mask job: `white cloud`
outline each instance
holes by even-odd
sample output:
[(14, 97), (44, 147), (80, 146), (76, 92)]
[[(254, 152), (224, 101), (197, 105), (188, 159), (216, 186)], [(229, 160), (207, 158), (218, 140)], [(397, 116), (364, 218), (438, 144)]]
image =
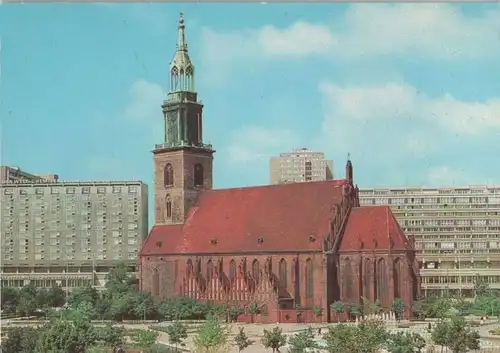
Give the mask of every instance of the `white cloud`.
[[(478, 134), (496, 129), (500, 131), (500, 98), (482, 102), (461, 101), (449, 95), (436, 98), (430, 97), (410, 86), (403, 83), (390, 83), (366, 86), (343, 87), (328, 83), (320, 84), (320, 90), (323, 94), (327, 117), (323, 123), (323, 127), (326, 132), (336, 128), (336, 123), (340, 120), (346, 120), (362, 122), (388, 120), (393, 124), (405, 120), (431, 124), (449, 131), (461, 134), (472, 135)], [(410, 142), (415, 146), (415, 135)]]
[[(449, 95), (438, 97), (430, 97), (403, 83), (391, 83), (361, 86), (340, 86), (325, 82), (320, 85), (324, 118), (322, 124), (322, 150), (332, 150), (341, 155), (355, 150), (354, 158), (363, 159), (363, 172), (367, 177), (366, 183), (370, 182), (369, 173), (377, 169), (388, 183), (392, 182), (401, 184), (403, 179), (442, 185), (448, 183), (470, 183), (474, 180), (483, 180), (485, 176), (477, 176), (474, 171), (472, 155), (457, 154), (461, 146), (468, 145), (484, 150), (491, 155), (488, 135), (493, 139), (500, 134), (500, 98), (482, 102), (459, 100)], [(454, 168), (449, 166), (431, 169), (444, 158), (451, 160)], [(406, 175), (410, 169), (413, 175)]]
[(444, 166), (434, 167), (430, 169), (427, 175), (428, 182), (434, 186), (440, 186), (444, 187), (449, 186), (474, 185), (490, 185), (495, 183), (491, 180), (469, 172), (463, 169), (456, 169), (446, 165), (442, 165)]
[(377, 55), (408, 54), (419, 57), (427, 57), (439, 59), (453, 59), (487, 57), (500, 57), (500, 7), (475, 16), (465, 16), (459, 5), (445, 4), (353, 4), (333, 26), (322, 23), (310, 23), (303, 21), (298, 21), (285, 28), (278, 28), (272, 25), (267, 25), (260, 28), (223, 33), (207, 28), (203, 31), (202, 55), (210, 67), (228, 69), (228, 64), (241, 60), (245, 61), (272, 58), (299, 58), (308, 55), (312, 56), (325, 55), (347, 58), (371, 57)]
[(231, 137), (230, 142), (226, 149), (231, 162), (244, 164), (248, 163), (265, 161), (267, 163), (270, 157), (283, 151), (297, 146), (299, 140), (297, 135), (292, 131), (280, 128), (272, 129), (268, 129), (257, 126), (248, 126), (234, 132)]
[(158, 115), (161, 110), (160, 106), (165, 97), (163, 90), (159, 85), (143, 79), (139, 79), (133, 83), (129, 89), (128, 94), (128, 103), (124, 110), (125, 117), (130, 120), (140, 121), (149, 120), (153, 117)]

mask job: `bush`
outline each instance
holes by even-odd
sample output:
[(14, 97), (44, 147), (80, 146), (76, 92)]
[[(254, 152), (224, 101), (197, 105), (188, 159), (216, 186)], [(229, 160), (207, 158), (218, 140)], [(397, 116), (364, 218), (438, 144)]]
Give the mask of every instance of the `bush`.
[(496, 328), (489, 330), (488, 332), (493, 335), (500, 335), (500, 327), (496, 327)]

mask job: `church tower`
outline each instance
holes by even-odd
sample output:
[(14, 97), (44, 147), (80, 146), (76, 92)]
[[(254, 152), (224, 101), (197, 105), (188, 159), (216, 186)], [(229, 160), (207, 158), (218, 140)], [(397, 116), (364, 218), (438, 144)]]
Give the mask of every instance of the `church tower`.
[(203, 189), (209, 189), (213, 187), (212, 175), (214, 150), (211, 145), (203, 144), (202, 133), (202, 115), (203, 105), (198, 101), (195, 86), (195, 69), (190, 59), (185, 34), (185, 26), (182, 12), (179, 20), (176, 53), (170, 64), (170, 87), (169, 92), (162, 106), (164, 121), (164, 142), (156, 145), (153, 151), (154, 159), (154, 181), (155, 225), (162, 225), (183, 224), (190, 208), (194, 205), (199, 192)]

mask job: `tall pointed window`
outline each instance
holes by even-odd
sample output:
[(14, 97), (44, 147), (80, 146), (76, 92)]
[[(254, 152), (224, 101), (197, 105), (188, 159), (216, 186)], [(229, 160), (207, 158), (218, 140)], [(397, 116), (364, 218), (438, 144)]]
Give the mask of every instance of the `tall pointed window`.
[(191, 259), (188, 259), (186, 265), (186, 276), (189, 278), (193, 273), (192, 274), (193, 270), (193, 265)]
[(382, 305), (388, 305), (387, 300), (388, 291), (387, 278), (387, 265), (385, 259), (380, 259), (377, 264), (376, 268), (377, 290), (377, 298)]
[(257, 283), (259, 280), (260, 272), (259, 263), (257, 259), (255, 259), (252, 263), (252, 276), (255, 280)]
[(282, 258), (279, 263), (279, 277), (280, 281), (286, 289), (287, 285), (287, 269), (286, 260)]
[(194, 186), (200, 187), (203, 186), (204, 182), (204, 174), (203, 167), (201, 164), (197, 163), (194, 167)]
[(164, 171), (164, 185), (167, 186), (173, 186), (174, 184), (174, 171), (172, 165), (169, 163), (165, 166)]
[(152, 280), (152, 292), (153, 296), (158, 297), (160, 293), (160, 278), (159, 280), (160, 274), (159, 276), (159, 271), (156, 267), (153, 271)]
[(213, 264), (211, 260), (208, 260), (206, 270), (206, 278), (207, 282), (210, 282), (212, 280), (213, 268)]
[(372, 270), (371, 260), (367, 259), (364, 264), (363, 273), (363, 295), (367, 300), (371, 301), (372, 297), (371, 292), (371, 282), (373, 277)]
[(165, 215), (167, 219), (171, 219), (172, 217), (172, 200), (169, 194), (167, 194), (165, 200)]
[(403, 270), (402, 262), (398, 257), (394, 263), (394, 298), (401, 298), (402, 296), (402, 268)]
[(229, 268), (229, 277), (230, 281), (234, 281), (236, 278), (236, 263), (234, 259), (230, 261)]
[(313, 299), (314, 297), (314, 272), (313, 274), (314, 269), (313, 262), (310, 258), (306, 260), (305, 271), (306, 279), (305, 277), (306, 285), (306, 298), (309, 299)]
[(347, 301), (351, 300), (353, 297), (353, 281), (352, 274), (353, 276), (352, 270), (351, 263), (349, 259), (346, 259), (344, 263), (343, 275), (342, 278), (344, 293), (344, 300)]

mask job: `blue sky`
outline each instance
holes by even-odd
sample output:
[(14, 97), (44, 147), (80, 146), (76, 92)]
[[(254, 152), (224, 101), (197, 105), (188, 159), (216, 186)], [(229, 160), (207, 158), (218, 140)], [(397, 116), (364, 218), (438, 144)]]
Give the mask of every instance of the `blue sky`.
[(152, 146), (161, 142), (162, 116), (160, 105), (168, 85), (169, 63), (174, 53), (179, 12), (184, 12), (190, 53), (197, 70), (197, 88), (204, 105), (204, 141), (215, 146), (215, 187), (220, 188), (268, 183), (268, 157), (292, 148), (307, 147), (324, 151), (333, 161), (336, 176), (343, 177), (347, 152), (351, 154), (357, 183), (362, 187), (500, 183), (500, 4), (494, 4), (313, 4), (3, 4), (0, 8), (1, 59), (0, 114), (3, 125), (1, 162), (40, 174), (57, 173), (63, 179), (140, 179), (152, 185)]

